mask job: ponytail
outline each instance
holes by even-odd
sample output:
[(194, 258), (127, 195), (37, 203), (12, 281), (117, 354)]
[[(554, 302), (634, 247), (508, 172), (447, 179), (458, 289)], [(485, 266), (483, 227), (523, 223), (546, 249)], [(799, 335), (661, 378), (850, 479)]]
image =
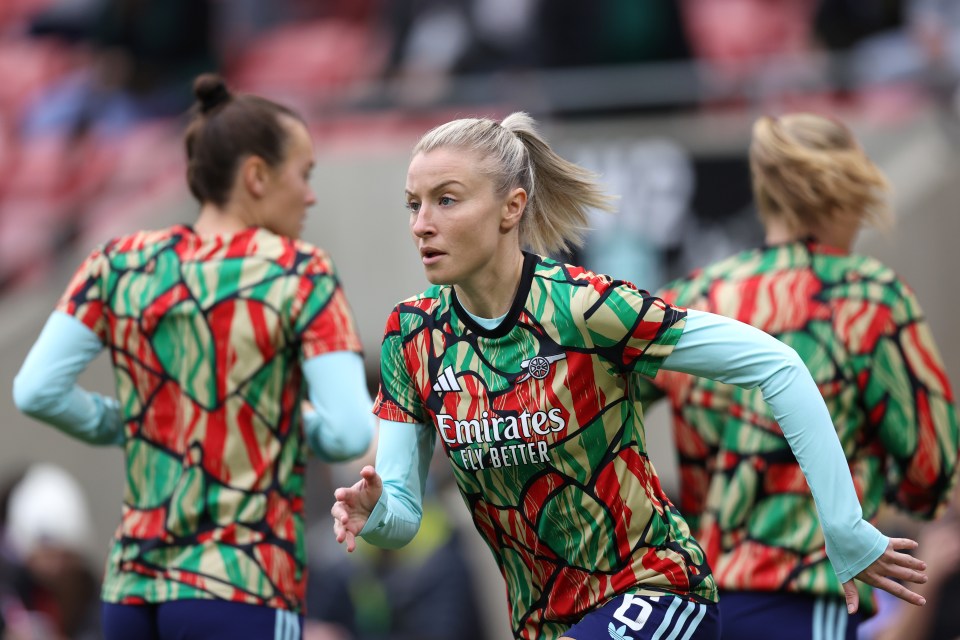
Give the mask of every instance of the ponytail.
[(486, 118), (456, 120), (437, 127), (424, 135), (414, 149), (413, 155), (448, 146), (472, 150), (482, 157), (481, 168), (492, 180), (499, 195), (519, 186), (527, 192), (527, 204), (520, 223), (520, 241), (522, 246), (540, 254), (551, 255), (581, 246), (587, 226), (589, 208), (611, 211), (613, 199), (604, 193), (596, 183), (596, 174), (557, 155), (536, 129), (536, 122), (525, 112), (515, 112), (499, 123)]

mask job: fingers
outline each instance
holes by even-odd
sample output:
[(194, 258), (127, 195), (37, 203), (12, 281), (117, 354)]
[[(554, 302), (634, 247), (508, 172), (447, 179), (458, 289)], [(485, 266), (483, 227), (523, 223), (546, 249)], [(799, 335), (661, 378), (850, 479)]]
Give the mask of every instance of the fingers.
[(891, 538), (889, 548), (899, 551), (916, 549), (918, 547), (918, 543), (912, 539), (902, 538)]
[(331, 514), (336, 521), (343, 521), (345, 524), (349, 514), (349, 505), (342, 501), (338, 500), (331, 509)]
[(347, 552), (353, 552), (356, 547), (356, 534), (349, 529), (349, 518), (340, 506), (338, 502), (331, 511), (334, 517), (334, 532), (338, 543), (342, 544), (346, 543)]
[(893, 565), (883, 571), (883, 576), (918, 584), (923, 584), (927, 582), (927, 575), (921, 571), (901, 566)]
[(369, 488), (376, 490), (380, 490), (382, 486), (382, 482), (374, 467), (370, 465), (366, 465), (361, 471), (361, 476), (366, 482)]
[(856, 613), (859, 607), (859, 595), (857, 589), (853, 580), (850, 580), (842, 584), (847, 607), (848, 614), (852, 614)]
[(892, 566), (897, 566), (902, 567), (916, 571), (921, 572), (926, 569), (926, 563), (922, 560), (907, 554), (901, 553), (894, 551), (888, 550), (882, 557), (886, 564)]
[(356, 547), (356, 537), (350, 532), (344, 528), (338, 533), (337, 538), (338, 543), (344, 544), (345, 542), (347, 551), (352, 553)]
[(907, 588), (903, 585), (885, 577), (877, 578), (869, 575), (864, 581), (875, 587), (883, 590), (904, 601), (917, 606), (923, 606), (925, 603), (925, 598)]

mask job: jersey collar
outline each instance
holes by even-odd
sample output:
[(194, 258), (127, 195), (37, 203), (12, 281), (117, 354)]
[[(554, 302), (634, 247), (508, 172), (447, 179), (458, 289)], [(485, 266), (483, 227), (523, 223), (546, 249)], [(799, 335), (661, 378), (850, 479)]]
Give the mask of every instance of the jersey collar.
[(524, 261), (521, 275), (521, 279), (511, 306), (501, 323), (492, 329), (487, 329), (475, 322), (462, 306), (457, 297), (454, 287), (450, 287), (451, 302), (456, 315), (465, 326), (472, 332), (487, 338), (499, 338), (510, 332), (515, 325), (523, 309), (531, 287), (536, 266), (539, 262), (539, 255), (523, 251)]

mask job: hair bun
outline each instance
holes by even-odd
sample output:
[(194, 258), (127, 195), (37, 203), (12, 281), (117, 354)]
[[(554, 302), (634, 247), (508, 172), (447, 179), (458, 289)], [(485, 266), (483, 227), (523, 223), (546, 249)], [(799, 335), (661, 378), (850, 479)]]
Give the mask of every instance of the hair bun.
[(207, 114), (216, 107), (229, 101), (232, 97), (223, 78), (217, 74), (211, 73), (206, 73), (197, 77), (194, 83), (194, 93), (199, 103), (201, 113)]

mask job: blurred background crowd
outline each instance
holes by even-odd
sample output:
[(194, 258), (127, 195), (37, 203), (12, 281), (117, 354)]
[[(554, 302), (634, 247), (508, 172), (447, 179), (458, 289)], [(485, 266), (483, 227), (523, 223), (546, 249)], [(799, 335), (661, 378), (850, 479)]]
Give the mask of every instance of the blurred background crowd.
[[(181, 132), (195, 74), (218, 69), (236, 90), (254, 92), (292, 105), (307, 116), (318, 147), (317, 198), (305, 237), (329, 251), (339, 267), (364, 340), (371, 385), (376, 385), (378, 345), (387, 313), (395, 302), (424, 288), (423, 276), (408, 242), (402, 188), (409, 148), (425, 129), (454, 117), (529, 111), (548, 127), (547, 134), (561, 153), (599, 172), (609, 192), (620, 195), (617, 215), (598, 214), (580, 263), (653, 290), (671, 278), (763, 240), (750, 193), (746, 154), (750, 123), (760, 114), (807, 110), (838, 115), (852, 125), (894, 185), (897, 227), (885, 235), (867, 234), (858, 248), (895, 268), (919, 292), (952, 379), (960, 379), (960, 343), (951, 320), (956, 317), (960, 183), (960, 2), (953, 0), (207, 0), (1, 0), (0, 10), (0, 356), (6, 388), (80, 255), (114, 234), (192, 219), (196, 207), (185, 188)], [(17, 414), (7, 393), (0, 401), (4, 425), (0, 435), (0, 611), (7, 638), (96, 638), (98, 578), (122, 485), (117, 453), (84, 448)], [(507, 637), (502, 583), (439, 468), (421, 531), (414, 543), (396, 553), (368, 547), (347, 558), (330, 535), (331, 490), (355, 470), (317, 466), (311, 470), (308, 511), (315, 523), (309, 540), (313, 565), (307, 640), (493, 639)], [(932, 577), (946, 602), (960, 602), (960, 527), (954, 514), (926, 532)], [(110, 391), (111, 377), (104, 361), (81, 380), (88, 388)], [(664, 417), (649, 420), (651, 448), (670, 448)], [(892, 604), (864, 632), (875, 638), (898, 622)], [(927, 620), (930, 638), (948, 638), (949, 621)], [(905, 534), (918, 534), (917, 524), (888, 516)], [(675, 487), (675, 471), (660, 469), (668, 492)]]

